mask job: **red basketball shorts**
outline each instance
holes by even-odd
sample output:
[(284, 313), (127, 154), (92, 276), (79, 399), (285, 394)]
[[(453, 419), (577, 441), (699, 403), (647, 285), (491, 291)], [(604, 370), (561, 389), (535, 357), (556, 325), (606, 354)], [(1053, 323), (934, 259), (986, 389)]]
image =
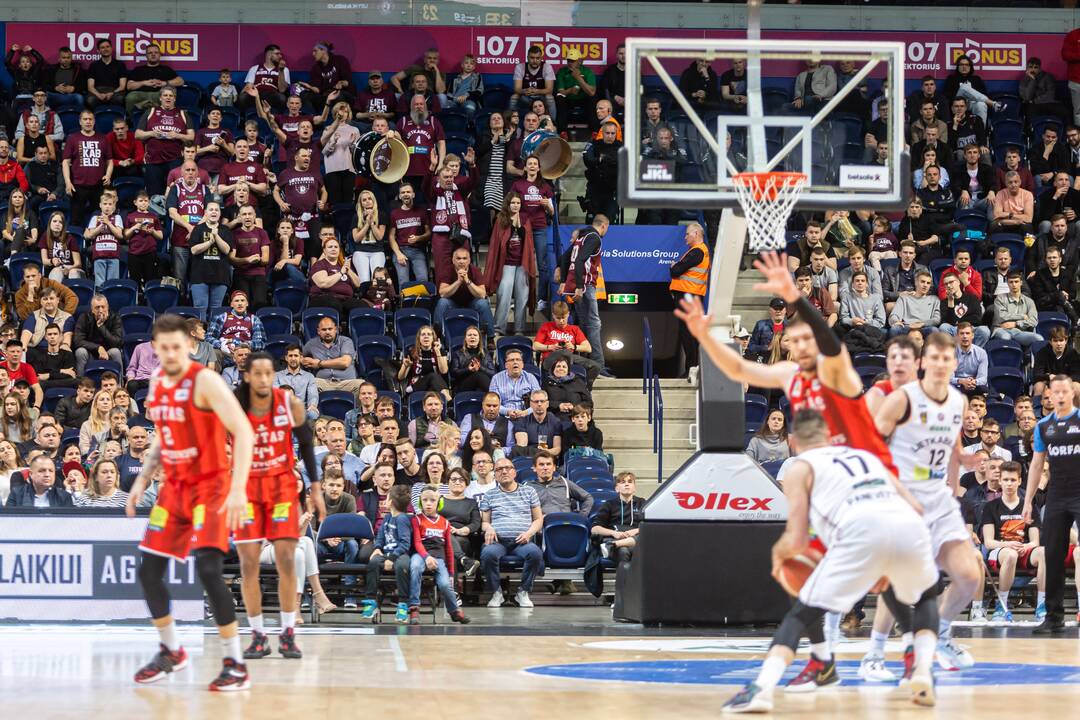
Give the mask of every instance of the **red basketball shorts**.
[(296, 476), (291, 472), (265, 477), (250, 477), (247, 486), (248, 505), (242, 527), (233, 532), (233, 540), (236, 544), (257, 542), (264, 540), (295, 539), (299, 538), (299, 507)]
[(151, 511), (148, 525), (140, 549), (153, 554), (172, 557), (184, 561), (191, 549), (212, 548), (227, 552), (229, 534), (225, 515), (221, 510), (226, 499), (231, 477), (227, 471), (192, 484), (185, 484), (169, 481), (162, 485), (157, 502)]

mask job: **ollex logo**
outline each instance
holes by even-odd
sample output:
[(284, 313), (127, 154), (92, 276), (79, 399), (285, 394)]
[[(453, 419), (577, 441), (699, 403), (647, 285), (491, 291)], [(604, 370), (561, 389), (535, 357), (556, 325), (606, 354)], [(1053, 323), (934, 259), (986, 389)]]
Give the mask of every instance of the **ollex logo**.
[(648, 163), (645, 167), (641, 176), (641, 180), (647, 182), (671, 182), (675, 179), (671, 170), (666, 163)]
[(673, 496), (682, 508), (690, 510), (705, 509), (709, 510), (768, 511), (773, 498), (757, 498), (733, 496), (728, 493), (710, 493), (706, 495), (690, 492), (672, 492)]

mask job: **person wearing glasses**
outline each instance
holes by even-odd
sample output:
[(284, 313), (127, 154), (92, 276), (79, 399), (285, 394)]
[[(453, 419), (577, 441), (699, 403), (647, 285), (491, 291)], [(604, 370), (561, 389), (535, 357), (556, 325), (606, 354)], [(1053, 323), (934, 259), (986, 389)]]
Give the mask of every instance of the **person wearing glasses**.
[(1005, 462), (1012, 462), (1012, 453), (1004, 447), (1000, 446), (1001, 432), (998, 421), (988, 416), (983, 419), (982, 426), (979, 432), (980, 440), (979, 444), (968, 445), (961, 452), (966, 455), (971, 455), (981, 449), (988, 453), (991, 459), (997, 458)]
[(504, 601), (501, 585), (500, 561), (507, 554), (521, 558), (524, 562), (519, 589), (514, 598), (519, 608), (532, 608), (533, 604), (529, 596), (535, 578), (543, 568), (542, 552), (533, 539), (541, 530), (543, 518), (539, 497), (534, 487), (517, 483), (514, 464), (504, 457), (495, 463), (495, 476), (498, 487), (484, 493), (478, 502), (481, 515), (481, 529), (484, 534), (484, 545), (480, 555), (481, 570), (492, 596), (487, 605), (491, 608), (500, 608)]

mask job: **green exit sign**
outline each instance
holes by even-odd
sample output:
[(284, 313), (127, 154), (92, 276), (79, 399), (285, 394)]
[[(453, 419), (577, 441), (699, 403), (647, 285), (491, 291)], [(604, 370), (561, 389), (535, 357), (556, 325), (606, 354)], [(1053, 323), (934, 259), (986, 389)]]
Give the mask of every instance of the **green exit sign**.
[(632, 305), (638, 303), (638, 294), (629, 294), (626, 293), (622, 294), (607, 294), (607, 303), (614, 305)]

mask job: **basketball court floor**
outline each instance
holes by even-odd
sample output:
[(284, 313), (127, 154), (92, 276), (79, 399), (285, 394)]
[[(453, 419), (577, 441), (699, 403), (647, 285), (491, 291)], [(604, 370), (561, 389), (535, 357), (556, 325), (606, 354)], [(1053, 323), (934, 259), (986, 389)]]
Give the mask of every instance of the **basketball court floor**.
[[(298, 635), (306, 658), (293, 662), (274, 656), (250, 663), (253, 689), (229, 695), (210, 694), (204, 687), (221, 666), (218, 639), (197, 626), (183, 630), (183, 640), (193, 660), (189, 667), (155, 686), (137, 687), (131, 681), (132, 672), (152, 654), (158, 640), (149, 629), (136, 626), (23, 625), (0, 626), (0, 704), (5, 718), (104, 718), (126, 720), (248, 717), (262, 720), (363, 717), (508, 718), (515, 720), (591, 717), (622, 718), (716, 718), (721, 702), (752, 676), (768, 644), (767, 631), (660, 629), (612, 623), (608, 608), (539, 607), (533, 610), (470, 608), (473, 624), (464, 629), (441, 617), (440, 624), (405, 627), (326, 623), (302, 626)], [(1080, 645), (1075, 627), (1062, 639), (1032, 639), (1029, 628), (1008, 629), (986, 627), (957, 630), (980, 662), (974, 669), (937, 675), (940, 701), (935, 709), (916, 708), (896, 688), (862, 685), (854, 673), (867, 642), (861, 638), (843, 641), (840, 655), (844, 687), (809, 697), (777, 695), (776, 715), (806, 718), (873, 715), (894, 718), (1045, 717), (1074, 711), (1080, 701)], [(890, 642), (891, 657), (898, 658), (899, 644)]]

